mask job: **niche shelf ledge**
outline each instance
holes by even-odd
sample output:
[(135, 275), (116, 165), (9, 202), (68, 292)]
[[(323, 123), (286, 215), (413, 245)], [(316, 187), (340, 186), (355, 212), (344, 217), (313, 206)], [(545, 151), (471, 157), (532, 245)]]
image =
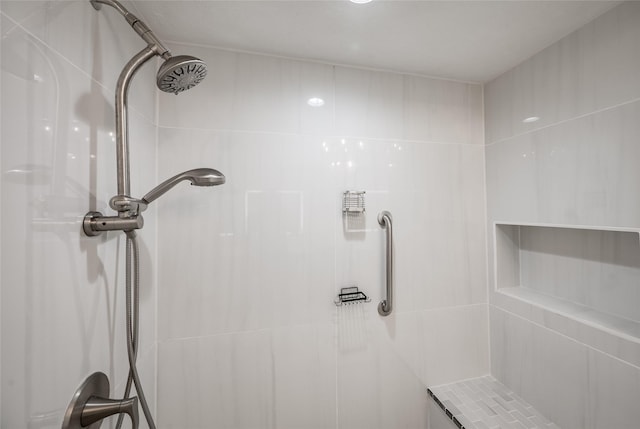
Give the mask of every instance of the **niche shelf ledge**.
[(492, 304), (563, 334), (634, 363), (640, 365), (640, 228), (603, 227), (505, 222), (495, 222), (493, 230), (494, 246), (494, 293), (492, 297)]

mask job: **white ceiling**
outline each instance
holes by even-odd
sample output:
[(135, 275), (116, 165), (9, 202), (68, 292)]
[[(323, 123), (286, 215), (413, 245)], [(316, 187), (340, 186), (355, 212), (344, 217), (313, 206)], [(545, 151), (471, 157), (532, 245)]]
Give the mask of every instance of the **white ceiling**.
[(160, 38), (167, 41), (211, 46), (322, 61), (332, 63), (400, 71), (466, 81), (487, 82), (621, 2), (615, 1), (481, 1), (425, 1), (375, 0), (367, 4), (354, 4), (347, 0), (285, 1), (137, 0), (135, 4), (141, 16)]

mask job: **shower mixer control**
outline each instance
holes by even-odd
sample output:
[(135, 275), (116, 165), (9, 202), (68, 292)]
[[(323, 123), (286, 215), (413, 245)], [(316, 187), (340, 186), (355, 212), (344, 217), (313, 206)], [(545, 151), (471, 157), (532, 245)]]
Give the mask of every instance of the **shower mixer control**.
[(83, 231), (88, 236), (97, 236), (106, 231), (131, 231), (137, 229), (142, 229), (144, 222), (142, 215), (136, 215), (128, 217), (112, 216), (104, 216), (99, 212), (88, 212), (85, 216), (83, 222)]
[(83, 231), (88, 236), (97, 236), (106, 231), (129, 231), (142, 228), (144, 224), (144, 220), (140, 213), (147, 209), (147, 202), (143, 200), (121, 195), (116, 195), (110, 199), (110, 207), (118, 212), (118, 216), (105, 216), (99, 212), (90, 212), (86, 214), (83, 223)]

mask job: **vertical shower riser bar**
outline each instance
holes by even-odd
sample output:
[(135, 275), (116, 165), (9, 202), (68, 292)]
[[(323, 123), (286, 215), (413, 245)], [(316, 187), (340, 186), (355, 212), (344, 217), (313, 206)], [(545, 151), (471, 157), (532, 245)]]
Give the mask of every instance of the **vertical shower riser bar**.
[[(155, 50), (147, 46), (129, 61), (118, 78), (115, 103), (116, 109), (117, 171), (117, 196), (130, 196), (130, 178), (129, 155), (128, 132), (128, 111), (127, 107), (129, 86), (132, 79), (141, 66), (157, 54)], [(111, 207), (117, 210), (118, 208)]]

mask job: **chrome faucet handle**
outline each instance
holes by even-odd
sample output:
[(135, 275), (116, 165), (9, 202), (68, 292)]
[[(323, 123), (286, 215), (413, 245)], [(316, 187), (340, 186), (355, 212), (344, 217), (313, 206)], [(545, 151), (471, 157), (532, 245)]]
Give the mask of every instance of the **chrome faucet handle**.
[(139, 424), (138, 405), (138, 401), (137, 397), (120, 400), (109, 399), (109, 382), (107, 376), (101, 372), (95, 372), (86, 379), (76, 391), (65, 413), (62, 429), (81, 429), (85, 428), (94, 429), (99, 429), (103, 419), (115, 414), (125, 413), (129, 415), (131, 419), (133, 429), (138, 429)]
[(133, 429), (138, 429), (139, 422), (138, 405), (138, 398), (136, 397), (120, 400), (92, 396), (87, 401), (82, 409), (81, 418), (82, 427), (87, 427), (102, 420), (107, 417), (116, 414), (126, 413), (130, 416)]

